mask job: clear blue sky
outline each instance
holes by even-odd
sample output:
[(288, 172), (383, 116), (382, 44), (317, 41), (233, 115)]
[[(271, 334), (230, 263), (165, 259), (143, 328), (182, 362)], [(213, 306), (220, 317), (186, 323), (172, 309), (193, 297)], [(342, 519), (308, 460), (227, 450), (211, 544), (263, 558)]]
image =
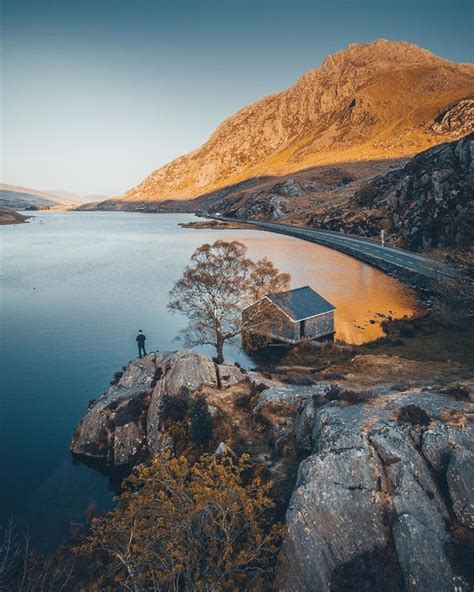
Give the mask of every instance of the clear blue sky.
[(413, 42), (453, 61), (473, 61), (473, 12), (471, 0), (373, 0), (369, 1), (237, 0), (152, 0), (2, 0), (2, 181), (45, 189), (64, 189), (80, 193), (118, 194), (139, 182), (155, 168), (201, 144), (222, 120), (244, 105), (290, 86), (304, 71), (318, 66), (325, 56), (355, 42), (368, 42), (380, 37)]

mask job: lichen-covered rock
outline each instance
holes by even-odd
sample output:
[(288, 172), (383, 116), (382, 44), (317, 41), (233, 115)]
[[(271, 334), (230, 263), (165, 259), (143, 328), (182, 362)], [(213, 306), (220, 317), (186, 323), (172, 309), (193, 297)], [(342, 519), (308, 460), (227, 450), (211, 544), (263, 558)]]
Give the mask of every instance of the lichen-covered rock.
[[(322, 437), (318, 454), (312, 455), (300, 465), (296, 486), (290, 502), (286, 520), (288, 530), (284, 545), (284, 552), (287, 574), (284, 590), (298, 592), (302, 590), (318, 592), (330, 589), (332, 576), (338, 566), (348, 563), (356, 557), (387, 546), (388, 534), (383, 524), (384, 506), (373, 502), (378, 493), (377, 476), (381, 471), (377, 457), (372, 454), (368, 442), (349, 428), (343, 436), (344, 427), (340, 424), (337, 408), (330, 408), (320, 422), (326, 423), (328, 431), (335, 431), (334, 436)], [(342, 436), (339, 444), (336, 433)]]
[(264, 390), (277, 386), (281, 386), (281, 382), (264, 375), (262, 373), (255, 371), (251, 370), (247, 372), (247, 380), (248, 380), (252, 390), (255, 392), (261, 392)]
[(462, 524), (471, 529), (474, 529), (474, 454), (462, 447), (456, 447), (452, 453), (447, 472), (447, 482), (454, 512)]
[(219, 377), (220, 384), (222, 388), (228, 388), (243, 381), (247, 378), (245, 373), (239, 367), (232, 363), (228, 362), (224, 362), (223, 364), (217, 365), (217, 370)]
[(469, 423), (463, 431), (452, 427), (444, 423), (439, 423), (431, 428), (423, 432), (421, 445), (424, 457), (428, 460), (432, 468), (440, 477), (444, 478), (454, 448), (461, 446), (474, 452), (474, 426)]
[[(455, 574), (448, 555), (450, 533), (446, 527), (450, 517), (443, 489), (422, 449), (423, 436), (429, 431), (436, 431), (439, 439), (445, 438), (441, 448), (450, 454), (453, 449), (448, 442), (453, 436), (472, 437), (458, 420), (472, 409), (472, 404), (458, 401), (439, 393), (414, 389), (404, 392), (382, 391), (367, 403), (354, 405), (332, 403), (315, 410), (311, 402), (306, 402), (294, 424), (302, 449), (311, 445), (311, 455), (301, 463), (287, 513), (287, 527), (282, 556), (282, 590), (289, 592), (309, 591), (324, 592), (336, 590), (342, 574), (353, 574), (351, 584), (354, 590), (363, 588), (363, 581), (356, 581), (354, 574), (366, 574), (368, 558), (382, 581), (393, 581), (393, 574), (401, 572), (401, 583), (389, 589), (454, 592)], [(416, 404), (430, 415), (429, 426), (401, 422), (398, 418), (401, 407)], [(453, 478), (452, 482), (455, 490), (453, 502), (465, 499), (470, 479)], [(454, 475), (459, 475), (461, 461), (451, 458), (449, 463)], [(438, 426), (450, 423), (449, 430), (439, 430)], [(465, 501), (458, 501), (458, 510), (466, 507)], [(467, 460), (460, 452), (467, 471)]]
[(73, 436), (71, 444), (71, 451), (76, 454), (83, 455), (100, 460), (113, 465), (131, 464), (143, 457), (147, 450), (147, 445), (145, 436), (146, 414), (150, 399), (150, 392), (157, 375), (157, 368), (155, 362), (155, 354), (153, 353), (141, 358), (133, 359), (127, 366), (117, 384), (111, 386), (108, 391), (94, 402), (81, 422)]
[(133, 388), (139, 385), (150, 386), (155, 379), (156, 371), (156, 353), (152, 353), (141, 358), (137, 358), (130, 362), (124, 371), (117, 384), (117, 388)]
[(444, 549), (444, 541), (438, 539), (437, 535), (428, 529), (424, 525), (411, 515), (407, 513), (400, 516), (393, 527), (393, 534), (396, 546), (397, 554), (404, 576), (405, 590), (412, 592), (455, 592), (452, 570)]
[(166, 392), (171, 396), (175, 396), (181, 393), (183, 387), (187, 389), (191, 392), (204, 385), (213, 387), (217, 387), (218, 384), (215, 364), (209, 355), (200, 353), (192, 350), (184, 349), (177, 352), (170, 357), (167, 362), (169, 369), (162, 379)]
[(302, 407), (301, 411), (297, 415), (295, 421), (294, 429), (298, 448), (305, 451), (311, 451), (312, 447), (312, 440), (311, 436), (316, 414), (316, 410), (312, 400), (308, 400)]
[(299, 404), (303, 401), (310, 399), (315, 395), (321, 395), (326, 393), (329, 387), (325, 385), (304, 386), (292, 385), (282, 385), (269, 388), (261, 392), (255, 411), (264, 411), (267, 409), (278, 410), (282, 412), (292, 413), (296, 411)]
[(323, 385), (305, 386), (289, 385), (285, 384), (272, 387), (262, 391), (259, 396), (258, 401), (253, 411), (256, 416), (261, 416), (271, 427), (272, 434), (278, 444), (278, 450), (283, 451), (288, 449), (287, 442), (291, 443), (290, 449), (298, 445), (294, 432), (295, 419), (298, 417), (297, 410), (314, 396), (318, 396), (327, 391), (328, 387)]

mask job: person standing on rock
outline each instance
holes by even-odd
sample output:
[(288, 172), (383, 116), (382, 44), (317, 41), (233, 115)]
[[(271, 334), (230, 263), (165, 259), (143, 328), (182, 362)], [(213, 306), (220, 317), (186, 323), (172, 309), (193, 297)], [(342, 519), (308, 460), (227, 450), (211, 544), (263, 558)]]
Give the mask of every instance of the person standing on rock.
[(136, 343), (137, 341), (138, 347), (139, 357), (141, 358), (143, 352), (143, 355), (147, 355), (145, 348), (145, 345), (146, 337), (140, 329), (136, 338)]

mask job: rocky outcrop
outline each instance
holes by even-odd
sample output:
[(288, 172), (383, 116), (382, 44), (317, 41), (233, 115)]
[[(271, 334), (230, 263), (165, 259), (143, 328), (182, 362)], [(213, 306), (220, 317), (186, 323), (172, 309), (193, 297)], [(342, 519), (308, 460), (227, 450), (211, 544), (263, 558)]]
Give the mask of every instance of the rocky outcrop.
[(99, 460), (111, 466), (132, 465), (168, 446), (169, 438), (162, 429), (161, 418), (161, 405), (165, 395), (172, 397), (178, 396), (185, 392), (191, 395), (205, 387), (217, 388), (220, 380), (224, 389), (245, 379), (245, 374), (238, 368), (229, 363), (217, 368), (210, 356), (189, 350), (182, 350), (178, 352), (165, 352), (153, 353), (141, 358), (134, 359), (125, 367), (123, 373), (116, 375), (116, 379), (108, 391), (90, 404), (88, 411), (75, 432), (71, 444), (71, 451), (75, 454)]
[(455, 571), (450, 559), (451, 527), (472, 526), (472, 451), (474, 447), (474, 429), (465, 419), (473, 411), (471, 403), (457, 401), (439, 393), (414, 389), (406, 392), (382, 392), (366, 403), (357, 405), (334, 403), (321, 407), (308, 400), (298, 415), (296, 433), (299, 447), (307, 450), (311, 445), (311, 454), (300, 466), (296, 485), (287, 512), (287, 533), (283, 549), (284, 583), (282, 590), (298, 592), (304, 590), (317, 592), (353, 589), (408, 590), (435, 592), (467, 590), (467, 586)]
[(155, 359), (155, 354), (151, 354), (143, 358), (131, 361), (126, 368), (116, 384), (112, 385), (109, 390), (95, 401), (91, 402), (87, 414), (81, 421), (72, 439), (71, 449), (73, 453), (103, 461), (111, 465), (131, 464), (143, 458), (147, 451), (146, 430), (146, 417), (154, 382), (159, 374)]
[(218, 375), (219, 383), (221, 387), (226, 388), (233, 386), (246, 379), (247, 377), (240, 367), (231, 362), (225, 362), (217, 366), (217, 371)]
[(324, 60), (321, 66), (304, 74), (291, 88), (247, 106), (222, 123), (202, 147), (169, 163), (155, 171), (116, 202), (118, 207), (145, 207), (146, 202), (160, 202), (171, 199), (189, 199), (256, 176), (275, 174), (289, 174), (311, 166), (364, 160), (403, 157), (414, 154), (437, 142), (458, 138), (472, 130), (466, 115), (454, 116), (455, 109), (464, 112), (463, 103), (472, 95), (474, 86), (474, 68), (469, 65), (452, 63), (411, 44), (380, 39), (368, 44), (354, 44)]
[(468, 248), (472, 245), (472, 227), (474, 223), (474, 132), (458, 141), (441, 145), (418, 154), (403, 167), (374, 178), (359, 189), (349, 201), (341, 205), (324, 208), (308, 218), (308, 225), (366, 236), (378, 236), (383, 227), (386, 231), (387, 242), (415, 251), (423, 251), (435, 249)]
[(377, 200), (384, 200), (384, 206), (390, 225), (390, 233), (400, 240), (402, 246), (411, 250), (422, 251), (437, 248), (466, 248), (472, 245), (472, 228), (474, 221), (474, 132), (459, 141), (439, 146), (418, 155), (401, 170), (374, 180), (371, 185), (376, 190)]
[(450, 460), (447, 472), (447, 480), (450, 496), (453, 503), (453, 510), (462, 525), (474, 530), (474, 455), (473, 451), (460, 447), (453, 450)]
[(346, 390), (343, 385), (322, 383), (305, 386), (280, 383), (275, 375), (247, 372), (228, 362), (217, 367), (209, 356), (188, 350), (155, 353), (132, 361), (114, 379), (109, 391), (92, 403), (74, 435), (71, 448), (74, 453), (101, 460), (112, 466), (131, 465), (173, 445), (173, 435), (162, 416), (165, 399), (204, 393), (218, 433), (210, 451), (217, 455), (249, 452), (256, 463), (260, 463), (275, 484), (276, 498), (286, 511), (286, 531), (280, 558), (280, 591), (285, 592), (341, 592), (349, 590), (381, 590), (389, 592), (468, 592), (465, 559), (456, 556), (457, 537), (467, 539), (474, 530), (474, 465), (473, 388), (468, 382), (447, 390), (451, 396), (434, 387), (380, 387), (369, 390)]
[(463, 100), (449, 108), (444, 112), (439, 114), (431, 128), (435, 134), (440, 135), (450, 134), (459, 130), (465, 130), (474, 127), (474, 100), (471, 98), (466, 100)]

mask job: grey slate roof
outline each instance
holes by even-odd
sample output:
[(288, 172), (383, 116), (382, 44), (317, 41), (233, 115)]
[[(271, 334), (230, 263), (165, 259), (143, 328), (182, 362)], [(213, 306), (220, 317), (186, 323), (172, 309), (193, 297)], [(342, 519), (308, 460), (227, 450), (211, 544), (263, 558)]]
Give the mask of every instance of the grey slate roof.
[(295, 321), (301, 320), (318, 315), (330, 312), (335, 310), (335, 306), (330, 303), (308, 286), (303, 287), (279, 293), (266, 295), (272, 302), (285, 312)]

